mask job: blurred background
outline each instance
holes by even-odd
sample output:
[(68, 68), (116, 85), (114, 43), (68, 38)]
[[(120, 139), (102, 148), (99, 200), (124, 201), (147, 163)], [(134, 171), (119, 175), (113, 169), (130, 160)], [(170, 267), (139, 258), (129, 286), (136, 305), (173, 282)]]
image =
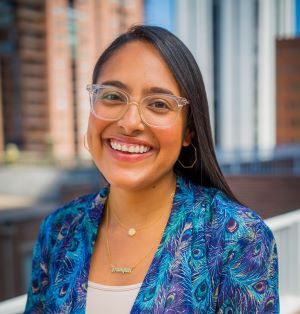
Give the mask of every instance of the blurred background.
[(259, 213), (266, 221), (273, 231), (277, 240), (280, 260), (280, 292), (282, 299), (282, 313), (295, 313), (300, 307), (300, 93), (300, 0), (72, 0), (0, 0), (0, 310), (9, 304), (16, 308), (19, 301), (24, 303), (24, 296), (11, 302), (6, 300), (26, 293), (30, 278), (32, 250), (41, 220), (58, 206), (77, 196), (98, 190), (103, 184), (103, 180), (94, 166), (83, 144), (83, 138), (86, 131), (89, 112), (89, 102), (86, 84), (90, 83), (93, 66), (104, 48), (119, 34), (134, 24), (143, 23), (165, 27), (177, 35), (192, 51), (202, 71), (207, 92), (217, 154), (218, 159), (231, 187), (241, 201)]

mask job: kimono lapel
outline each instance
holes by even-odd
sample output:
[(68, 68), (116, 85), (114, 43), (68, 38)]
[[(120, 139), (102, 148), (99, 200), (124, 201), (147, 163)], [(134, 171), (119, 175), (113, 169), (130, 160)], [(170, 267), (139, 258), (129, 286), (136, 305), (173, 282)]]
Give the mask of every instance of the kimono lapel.
[(61, 309), (65, 313), (81, 313), (81, 309), (84, 312), (86, 305), (86, 301), (89, 269), (93, 250), (98, 231), (99, 224), (103, 213), (103, 210), (107, 195), (107, 188), (104, 188), (92, 199), (85, 203), (83, 209), (79, 210), (68, 230), (62, 244), (58, 250), (62, 259), (57, 261), (58, 266), (54, 280), (55, 282), (53, 286), (57, 293), (50, 292), (52, 296), (57, 296), (56, 300), (52, 300), (56, 303), (56, 308)]
[(191, 218), (194, 196), (190, 189), (181, 177), (177, 175), (176, 191), (170, 216), (157, 251), (146, 275), (131, 311), (132, 314), (143, 313), (163, 313), (166, 305), (169, 301), (169, 297), (168, 292), (171, 288), (169, 284), (172, 278), (172, 267), (179, 251), (181, 254), (187, 249), (189, 249), (190, 236), (185, 237), (187, 234), (191, 235)]

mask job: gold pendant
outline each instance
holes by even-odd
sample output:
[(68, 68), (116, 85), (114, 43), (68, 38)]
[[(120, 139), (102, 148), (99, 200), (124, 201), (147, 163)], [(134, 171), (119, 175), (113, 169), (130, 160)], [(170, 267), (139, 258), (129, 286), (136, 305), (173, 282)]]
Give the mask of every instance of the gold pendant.
[(111, 272), (114, 273), (120, 273), (124, 274), (127, 273), (131, 273), (133, 269), (132, 267), (119, 267), (111, 266)]
[(136, 230), (134, 228), (130, 228), (128, 231), (128, 235), (132, 237), (133, 236), (136, 234)]

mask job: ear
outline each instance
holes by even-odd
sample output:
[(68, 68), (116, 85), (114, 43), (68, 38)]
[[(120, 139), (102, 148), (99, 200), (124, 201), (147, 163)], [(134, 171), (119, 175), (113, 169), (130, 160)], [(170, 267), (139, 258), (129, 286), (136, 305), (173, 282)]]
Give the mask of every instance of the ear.
[(183, 139), (182, 146), (186, 147), (190, 145), (192, 141), (192, 139), (194, 136), (194, 132), (189, 129), (191, 128), (186, 128), (185, 132), (184, 133)]

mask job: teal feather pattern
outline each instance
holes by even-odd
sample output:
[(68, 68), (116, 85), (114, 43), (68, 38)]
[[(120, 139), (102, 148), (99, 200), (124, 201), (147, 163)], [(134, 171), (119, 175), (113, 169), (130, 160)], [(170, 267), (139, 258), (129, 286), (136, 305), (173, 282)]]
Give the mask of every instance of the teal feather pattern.
[[(205, 314), (220, 313), (232, 314), (241, 313), (279, 313), (278, 282), (278, 265), (276, 245), (271, 231), (256, 213), (234, 202), (217, 189), (198, 186), (177, 175), (176, 191), (170, 216), (160, 243), (134, 303), (131, 313)], [(29, 289), (25, 314), (40, 313), (76, 313), (85, 314), (87, 291), (88, 273), (94, 245), (103, 213), (103, 209), (109, 192), (109, 187), (105, 187), (96, 194), (92, 194), (78, 198), (56, 210), (45, 219), (40, 228), (39, 236), (36, 242), (33, 256), (31, 285)]]

